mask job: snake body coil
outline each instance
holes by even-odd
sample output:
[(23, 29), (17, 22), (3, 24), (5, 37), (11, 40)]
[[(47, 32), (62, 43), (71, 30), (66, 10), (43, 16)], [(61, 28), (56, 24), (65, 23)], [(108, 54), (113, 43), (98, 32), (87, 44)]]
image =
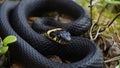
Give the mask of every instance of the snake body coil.
[[(15, 35), (17, 38), (18, 39), (16, 43), (13, 44), (15, 45), (10, 45), (10, 48), (11, 60), (14, 60), (20, 63), (26, 68), (102, 68), (103, 64), (103, 60), (102, 55), (99, 48), (98, 48), (96, 44), (92, 42), (85, 38), (82, 38), (74, 35), (79, 35), (84, 33), (85, 32), (89, 29), (91, 25), (89, 20), (89, 16), (85, 10), (81, 6), (70, 0), (24, 0), (19, 3), (8, 1), (2, 4), (0, 8), (0, 36), (3, 38), (8, 35)], [(61, 46), (61, 45), (50, 40), (34, 31), (30, 26), (27, 21), (29, 17), (34, 16), (40, 16), (43, 14), (51, 11), (55, 11), (59, 13), (64, 13), (70, 16), (76, 20), (71, 23), (64, 24), (60, 24), (60, 26), (68, 31), (74, 36), (70, 37), (72, 38), (71, 43), (66, 45), (67, 46)], [(64, 63), (60, 63), (54, 62), (50, 60), (45, 57), (47, 55), (57, 55), (64, 59), (71, 61), (73, 63), (67, 63), (69, 64)], [(13, 62), (14, 64), (14, 61), (10, 61)]]

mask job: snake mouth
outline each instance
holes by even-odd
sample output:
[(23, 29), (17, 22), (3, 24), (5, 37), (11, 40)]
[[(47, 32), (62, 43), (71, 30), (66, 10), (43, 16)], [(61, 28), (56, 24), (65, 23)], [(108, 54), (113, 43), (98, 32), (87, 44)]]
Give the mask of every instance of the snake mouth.
[(54, 29), (48, 30), (45, 34), (46, 37), (58, 43), (63, 44), (69, 44), (71, 40), (71, 34), (65, 30), (61, 28), (56, 28)]

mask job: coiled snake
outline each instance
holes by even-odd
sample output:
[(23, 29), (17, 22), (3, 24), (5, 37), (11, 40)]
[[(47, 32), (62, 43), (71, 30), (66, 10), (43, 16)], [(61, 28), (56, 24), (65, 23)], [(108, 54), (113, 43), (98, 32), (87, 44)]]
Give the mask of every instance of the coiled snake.
[[(94, 42), (88, 40), (88, 39), (76, 36), (82, 34), (87, 31), (90, 27), (89, 15), (88, 14), (84, 9), (83, 7), (77, 4), (71, 0), (24, 0), (19, 3), (18, 3), (11, 1), (7, 1), (1, 5), (0, 10), (0, 36), (3, 38), (8, 35), (15, 35), (17, 38), (17, 42), (13, 44), (11, 44), (9, 49), (10, 51), (11, 58), (11, 62), (16, 62), (20, 63), (26, 68), (102, 68), (103, 64), (103, 58), (99, 48), (98, 47)], [(72, 35), (70, 44), (64, 45), (57, 43), (54, 42), (45, 37), (46, 36), (41, 35), (33, 30), (28, 23), (28, 18), (32, 16), (40, 16), (45, 13), (47, 12), (51, 12), (52, 11), (56, 11), (59, 13), (64, 13), (70, 16), (76, 20), (71, 23), (63, 24), (59, 24), (63, 26), (61, 27), (63, 28), (70, 32), (71, 34)], [(64, 59), (71, 61), (73, 63), (60, 63), (54, 62), (45, 57), (47, 55), (57, 55)]]

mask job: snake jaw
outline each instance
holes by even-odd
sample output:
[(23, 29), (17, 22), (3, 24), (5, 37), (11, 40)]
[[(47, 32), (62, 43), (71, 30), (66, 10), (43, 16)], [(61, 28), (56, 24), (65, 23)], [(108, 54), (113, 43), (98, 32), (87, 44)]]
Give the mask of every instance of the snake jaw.
[(55, 28), (57, 29), (52, 29), (47, 31), (45, 34), (46, 37), (58, 43), (62, 44), (66, 44), (70, 43), (71, 39), (71, 37), (70, 33), (61, 28)]

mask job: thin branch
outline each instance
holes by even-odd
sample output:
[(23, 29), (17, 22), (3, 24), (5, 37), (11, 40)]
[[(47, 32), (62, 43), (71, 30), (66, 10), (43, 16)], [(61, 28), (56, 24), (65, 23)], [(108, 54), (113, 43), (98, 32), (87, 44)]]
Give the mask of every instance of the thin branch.
[(99, 32), (101, 28), (99, 27), (95, 36), (93, 39), (94, 40), (96, 40), (98, 36), (100, 33)]
[(89, 33), (91, 40), (93, 40), (92, 31), (92, 29), (95, 24), (92, 23), (92, 0), (90, 0), (90, 7), (89, 5), (90, 9), (91, 19), (90, 21), (92, 25), (90, 29), (90, 33)]
[(112, 25), (111, 24), (120, 16), (120, 13), (118, 13), (108, 25), (108, 27)]
[(90, 8), (91, 20), (90, 20), (92, 24), (92, 6), (93, 8), (92, 4), (92, 0), (90, 0), (90, 7), (89, 5)]
[(95, 36), (96, 37), (93, 37), (92, 32), (92, 30), (94, 26), (96, 23), (92, 24), (92, 25), (90, 29), (89, 36), (90, 34), (90, 39), (94, 41), (95, 39), (96, 41), (96, 39), (100, 33), (100, 29), (102, 28), (99, 27)]
[(103, 12), (108, 5), (109, 4), (105, 5), (105, 8), (104, 6), (100, 12), (99, 16), (96, 23), (98, 23), (100, 19)]
[(93, 23), (90, 29), (89, 36), (90, 34), (90, 39), (93, 40), (92, 32), (93, 26), (94, 28), (95, 23)]
[[(108, 21), (106, 26), (109, 27), (110, 27), (115, 20), (120, 16), (120, 13), (118, 13), (113, 19), (112, 21)], [(105, 27), (105, 29), (100, 31), (101, 32), (105, 31), (106, 29)]]

